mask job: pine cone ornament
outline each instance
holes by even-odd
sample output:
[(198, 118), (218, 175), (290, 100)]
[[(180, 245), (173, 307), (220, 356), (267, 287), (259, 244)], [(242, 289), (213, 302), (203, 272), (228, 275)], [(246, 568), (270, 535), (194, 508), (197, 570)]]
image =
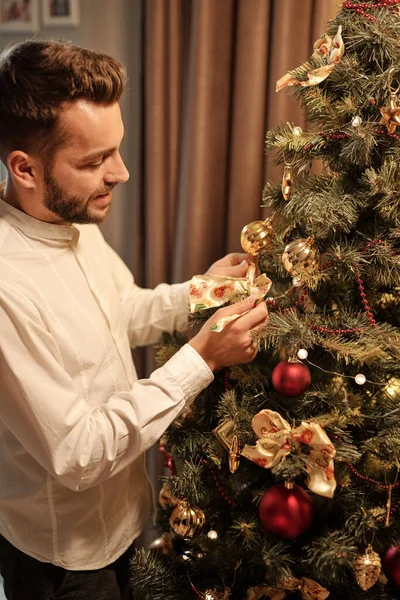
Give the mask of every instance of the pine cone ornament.
[(381, 560), (378, 554), (374, 551), (372, 549), (370, 544), (363, 555), (359, 555), (353, 562), (353, 568), (356, 581), (363, 591), (369, 590), (378, 580), (381, 570)]

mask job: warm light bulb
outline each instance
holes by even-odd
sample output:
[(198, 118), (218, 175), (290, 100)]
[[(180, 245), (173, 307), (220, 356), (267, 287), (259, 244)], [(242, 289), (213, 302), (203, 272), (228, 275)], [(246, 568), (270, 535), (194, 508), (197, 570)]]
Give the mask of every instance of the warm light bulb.
[(299, 359), (303, 360), (307, 358), (308, 356), (308, 351), (306, 349), (302, 348), (297, 351), (297, 355)]
[(362, 124), (362, 120), (360, 116), (359, 117), (358, 115), (353, 118), (351, 123), (354, 128), (358, 127)]
[(355, 377), (355, 381), (358, 385), (362, 385), (366, 382), (366, 378), (365, 375), (361, 374), (357, 374)]
[(218, 533), (214, 530), (210, 530), (207, 534), (207, 535), (209, 538), (214, 540), (218, 538)]

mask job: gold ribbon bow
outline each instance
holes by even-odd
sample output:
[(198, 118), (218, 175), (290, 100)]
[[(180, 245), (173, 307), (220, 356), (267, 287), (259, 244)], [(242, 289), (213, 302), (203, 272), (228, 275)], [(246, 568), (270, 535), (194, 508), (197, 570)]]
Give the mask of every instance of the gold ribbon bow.
[(267, 596), (272, 600), (284, 600), (287, 596), (286, 591), (292, 592), (293, 591), (300, 590), (301, 596), (303, 600), (326, 600), (330, 594), (330, 592), (311, 579), (303, 577), (300, 580), (294, 577), (290, 577), (281, 582), (281, 589), (271, 587), (265, 584), (262, 584), (248, 589), (247, 596), (247, 600), (260, 600), (263, 596)]
[[(341, 34), (342, 26), (339, 26), (338, 30), (333, 40), (329, 35), (325, 34), (315, 42), (312, 59), (322, 58), (326, 59), (327, 64), (315, 69), (309, 71), (307, 75), (308, 81), (299, 81), (292, 76), (289, 72), (279, 79), (276, 84), (276, 91), (280, 91), (283, 87), (290, 86), (299, 85), (303, 87), (307, 87), (317, 85), (328, 77), (334, 68), (337, 62), (341, 60), (345, 50), (343, 40)], [(301, 66), (311, 68), (311, 62), (307, 61)]]
[[(208, 308), (220, 306), (230, 301), (234, 297), (238, 295), (253, 295), (257, 301), (263, 299), (268, 292), (272, 283), (270, 279), (264, 274), (255, 277), (256, 267), (252, 262), (249, 266), (245, 277), (237, 278), (218, 275), (198, 275), (193, 277), (190, 284), (190, 308), (191, 312), (202, 310)], [(227, 323), (245, 314), (249, 311), (243, 313), (230, 315), (221, 319), (212, 326), (212, 331), (221, 332)]]
[[(292, 429), (286, 420), (278, 413), (268, 409), (264, 409), (255, 415), (252, 421), (252, 427), (258, 438), (256, 445), (252, 446), (245, 445), (241, 452), (243, 456), (265, 468), (272, 468), (281, 462), (292, 450), (292, 445), (296, 446), (298, 454), (303, 457), (307, 466), (308, 478), (307, 484), (310, 490), (319, 495), (332, 498), (336, 487), (336, 481), (334, 475), (334, 464), (333, 460), (336, 450), (325, 432), (319, 424), (303, 422), (299, 427)], [(305, 455), (301, 450), (300, 444), (306, 444), (309, 448), (309, 452)]]

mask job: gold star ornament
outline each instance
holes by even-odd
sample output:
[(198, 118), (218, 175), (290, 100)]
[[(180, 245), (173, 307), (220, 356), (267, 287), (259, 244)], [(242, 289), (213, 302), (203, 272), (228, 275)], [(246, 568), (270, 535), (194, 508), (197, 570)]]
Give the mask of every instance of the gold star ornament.
[(389, 97), (389, 106), (380, 108), (380, 112), (382, 116), (382, 118), (379, 124), (383, 124), (387, 127), (388, 133), (394, 133), (397, 126), (400, 126), (400, 107), (397, 102), (397, 95), (392, 93)]

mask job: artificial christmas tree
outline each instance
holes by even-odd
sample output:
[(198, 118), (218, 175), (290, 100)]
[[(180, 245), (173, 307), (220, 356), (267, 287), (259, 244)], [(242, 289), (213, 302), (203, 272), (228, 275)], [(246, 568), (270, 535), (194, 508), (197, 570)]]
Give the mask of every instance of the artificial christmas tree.
[[(159, 516), (160, 536), (149, 552), (138, 551), (132, 563), (135, 600), (257, 600), (266, 599), (395, 600), (400, 594), (400, 322), (400, 109), (400, 0), (371, 0), (360, 3), (347, 1), (316, 44), (311, 59), (278, 80), (277, 90), (290, 86), (303, 104), (310, 120), (310, 132), (288, 123), (267, 134), (267, 148), (276, 152), (277, 161), (283, 165), (283, 182), (266, 184), (262, 198), (272, 214), (266, 221), (255, 221), (242, 229), (242, 247), (255, 258), (246, 281), (197, 277), (192, 283), (192, 333), (223, 303), (239, 300), (252, 291), (269, 304), (269, 322), (254, 335), (260, 351), (252, 364), (236, 366), (216, 374), (214, 382), (169, 428), (161, 444), (171, 471), (160, 496)], [(157, 357), (162, 363), (186, 341), (183, 336), (163, 338)], [(312, 174), (311, 164), (316, 158), (322, 162), (322, 174)], [(215, 323), (215, 335), (231, 323)]]

